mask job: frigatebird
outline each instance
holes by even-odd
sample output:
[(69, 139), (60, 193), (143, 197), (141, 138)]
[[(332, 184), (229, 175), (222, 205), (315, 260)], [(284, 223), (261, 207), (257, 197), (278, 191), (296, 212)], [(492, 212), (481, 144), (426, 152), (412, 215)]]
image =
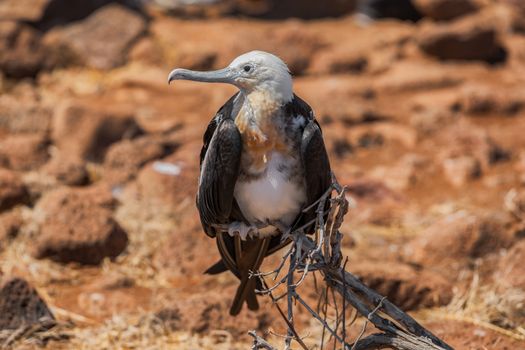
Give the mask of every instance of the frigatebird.
[(282, 248), (288, 242), (282, 238), (295, 229), (303, 227), (305, 234), (313, 233), (316, 225), (310, 224), (316, 217), (315, 209), (305, 210), (318, 200), (331, 186), (331, 170), (320, 127), (310, 106), (293, 92), (292, 77), (287, 65), (275, 55), (261, 51), (252, 51), (235, 58), (227, 68), (203, 72), (178, 68), (170, 72), (167, 83), (178, 80), (234, 84), (239, 90), (217, 112), (205, 130), (200, 158), (200, 173), (196, 202), (204, 232), (216, 240), (221, 260), (207, 270), (207, 274), (216, 274), (229, 270), (241, 281), (229, 311), (231, 315), (238, 315), (245, 301), (249, 309), (256, 311), (259, 307), (255, 291), (261, 287), (261, 281), (253, 276), (253, 272), (258, 271), (264, 258)]

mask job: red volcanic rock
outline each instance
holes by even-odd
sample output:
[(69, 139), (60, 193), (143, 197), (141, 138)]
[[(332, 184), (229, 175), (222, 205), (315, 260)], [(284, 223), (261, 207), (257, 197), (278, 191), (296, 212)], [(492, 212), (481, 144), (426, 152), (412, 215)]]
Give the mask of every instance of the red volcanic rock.
[(502, 89), (491, 86), (485, 86), (478, 84), (467, 86), (461, 90), (460, 103), (462, 110), (466, 113), (474, 115), (481, 115), (493, 113), (500, 115), (514, 115), (520, 111), (525, 104), (525, 100), (521, 94), (517, 93), (513, 90)]
[(476, 158), (468, 156), (463, 156), (461, 157), (444, 159), (442, 163), (442, 167), (446, 178), (448, 182), (457, 187), (460, 187), (466, 184), (469, 180), (479, 178), (482, 173), (480, 162)]
[(449, 20), (477, 11), (480, 5), (479, 1), (473, 0), (415, 0), (414, 4), (418, 11), (423, 15), (431, 18), (435, 20)]
[(418, 62), (402, 61), (387, 69), (389, 70), (374, 80), (374, 86), (378, 91), (393, 92), (409, 92), (429, 90), (454, 86), (460, 84), (465, 78), (460, 74), (453, 74), (446, 66), (431, 62)]
[[(175, 327), (179, 330), (185, 330), (193, 333), (206, 334), (211, 330), (219, 328), (228, 331), (235, 337), (241, 336), (245, 334), (247, 330), (254, 329), (260, 331), (266, 331), (271, 324), (272, 317), (268, 311), (264, 311), (270, 309), (270, 305), (263, 305), (260, 310), (256, 313), (245, 310), (235, 317), (229, 315), (229, 311), (231, 300), (231, 296), (234, 295), (236, 286), (233, 285), (226, 288), (221, 288), (220, 292), (214, 288), (194, 294), (184, 300), (184, 302), (177, 303), (172, 307), (162, 309), (157, 312), (157, 317), (161, 319), (165, 325)], [(260, 303), (266, 303), (265, 298), (259, 298)]]
[(140, 132), (140, 129), (129, 111), (116, 108), (98, 108), (95, 106), (90, 106), (86, 103), (77, 102), (71, 101), (59, 106), (53, 118), (52, 138), (55, 144), (61, 152), (68, 156), (91, 160), (102, 160), (109, 145), (126, 137), (130, 137)]
[(145, 20), (139, 14), (120, 5), (111, 4), (97, 10), (86, 19), (48, 32), (43, 40), (54, 56), (67, 56), (71, 61), (87, 65), (94, 68), (105, 69), (110, 69), (125, 63), (129, 47), (142, 35), (146, 28)]
[(123, 140), (114, 144), (109, 148), (104, 160), (105, 176), (111, 183), (123, 183), (135, 177), (138, 171), (147, 163), (155, 159), (161, 158), (175, 149), (176, 143), (160, 136), (147, 136), (141, 137), (131, 140)]
[[(151, 37), (146, 36), (139, 39), (130, 50), (129, 55), (129, 59), (132, 61), (137, 61), (146, 63), (150, 65), (158, 66), (162, 66), (163, 60), (161, 48), (154, 41)], [(188, 64), (182, 66), (190, 69), (194, 69), (205, 70), (209, 68), (215, 59), (215, 55), (203, 55), (191, 60)], [(192, 65), (198, 66), (196, 68)]]
[(11, 240), (16, 237), (20, 229), (23, 224), (23, 220), (21, 216), (19, 211), (14, 210), (0, 215), (0, 250)]
[(0, 21), (0, 52), (3, 52), (0, 56), (0, 69), (7, 76), (16, 78), (20, 78), (34, 76), (43, 66), (46, 52), (44, 46), (41, 44), (40, 35), (36, 30), (27, 25), (11, 21)]
[[(13, 330), (23, 326), (29, 326), (35, 324), (40, 324), (46, 321), (53, 321), (54, 317), (50, 310), (34, 288), (25, 280), (18, 278), (13, 278), (4, 283), (0, 290), (0, 330)], [(53, 322), (49, 324), (52, 326)]]
[(352, 217), (352, 221), (377, 225), (391, 226), (398, 223), (403, 214), (404, 206), (404, 198), (400, 193), (396, 192), (387, 186), (383, 182), (376, 180), (361, 179), (348, 183), (348, 193), (355, 201), (358, 208)]
[(463, 158), (463, 165), (459, 164), (456, 168), (462, 168), (475, 170), (475, 166), (464, 166), (474, 162), (468, 161), (463, 157), (470, 157), (475, 159), (481, 167), (482, 172), (492, 165), (498, 162), (504, 161), (509, 159), (509, 152), (501, 148), (488, 134), (486, 130), (464, 121), (459, 121), (453, 125), (441, 129), (436, 141), (443, 145), (437, 156), (438, 160), (442, 163), (449, 159)]
[(158, 212), (165, 210), (172, 212), (178, 208), (186, 206), (194, 202), (198, 180), (198, 155), (202, 145), (200, 141), (185, 143), (177, 151), (170, 155), (157, 161), (149, 163), (140, 170), (134, 183), (131, 183), (125, 190), (123, 201), (128, 198), (141, 201), (145, 207), (147, 207)]
[(355, 53), (339, 50), (329, 50), (326, 52), (321, 52), (317, 59), (314, 62), (308, 72), (315, 74), (323, 74), (354, 73), (361, 73), (366, 70), (368, 63), (367, 57), (361, 53)]
[[(291, 23), (282, 30), (271, 30), (267, 32), (267, 35), (263, 35), (258, 42), (258, 48), (264, 51), (273, 52), (276, 45), (279, 47), (278, 54), (280, 58), (284, 60), (293, 75), (300, 75), (304, 73), (310, 64), (310, 60), (313, 55), (323, 47), (323, 42), (318, 36), (304, 32), (302, 25), (294, 23)], [(249, 37), (242, 40), (249, 41)]]
[(453, 271), (471, 259), (483, 256), (508, 246), (512, 239), (512, 233), (506, 231), (504, 226), (505, 220), (495, 216), (479, 216), (463, 212), (457, 212), (436, 222), (423, 231), (420, 235), (405, 246), (404, 255), (407, 261), (420, 265), (446, 268)]
[(43, 217), (38, 238), (35, 244), (34, 256), (38, 258), (49, 258), (55, 261), (64, 263), (73, 262), (84, 264), (98, 264), (106, 257), (115, 258), (127, 247), (128, 238), (126, 233), (113, 218), (111, 207), (114, 203), (109, 190), (102, 186), (81, 189), (61, 188), (46, 194), (37, 204), (37, 210), (41, 212)]
[(411, 310), (419, 308), (439, 306), (448, 304), (452, 298), (452, 285), (451, 281), (437, 273), (431, 272), (424, 270), (417, 270), (413, 267), (406, 264), (394, 262), (364, 262), (362, 263), (352, 263), (349, 269), (368, 286), (387, 298), (395, 304), (405, 310)]
[(416, 154), (407, 154), (400, 159), (397, 163), (389, 167), (383, 166), (379, 166), (373, 169), (371, 173), (371, 177), (375, 178), (379, 181), (383, 181), (390, 188), (397, 190), (404, 190), (414, 185), (421, 177), (421, 173), (427, 162), (425, 158)]
[[(413, 28), (405, 23), (390, 21), (379, 21), (373, 26), (361, 27), (351, 22), (345, 24), (345, 31), (331, 30), (336, 28), (328, 26), (322, 29), (320, 37), (323, 41), (322, 49), (314, 52), (311, 65), (308, 72), (314, 74), (345, 73), (359, 74), (365, 71), (372, 73), (381, 73), (389, 69), (400, 60), (405, 43), (410, 40), (413, 35)], [(354, 33), (350, 39), (344, 34), (347, 30)]]
[(78, 158), (72, 156), (68, 156), (58, 153), (41, 168), (42, 172), (52, 177), (60, 184), (72, 186), (78, 186), (87, 184), (89, 180), (89, 175), (84, 161)]
[(48, 141), (46, 136), (41, 134), (12, 134), (0, 141), (0, 161), (3, 161), (5, 166), (11, 169), (16, 170), (25, 171), (38, 168), (46, 162), (49, 158), (48, 149)]
[(518, 155), (514, 168), (519, 172), (525, 175), (525, 150), (522, 150)]
[[(239, 55), (255, 49), (271, 52), (279, 56), (286, 62), (292, 73), (296, 75), (304, 73), (309, 65), (311, 57), (324, 46), (324, 42), (319, 35), (305, 30), (304, 25), (297, 21), (287, 21), (282, 23), (277, 27), (270, 23), (254, 23), (242, 20), (200, 21), (186, 21), (169, 18), (164, 18), (152, 23), (150, 30), (152, 34), (155, 49), (153, 51), (161, 50), (166, 63), (171, 67), (181, 67), (197, 69), (204, 69), (221, 68), (230, 63), (232, 59)], [(178, 35), (171, 35), (174, 31)], [(252, 43), (257, 43), (256, 48)]]
[(0, 20), (6, 20), (27, 21), (32, 22), (41, 19), (47, 6), (52, 0), (4, 0), (0, 2)]
[(444, 24), (432, 24), (428, 23), (422, 27), (417, 39), (420, 49), (431, 56), (444, 60), (478, 60), (492, 62), (501, 61), (503, 56), (504, 51), (498, 37), (496, 26), (490, 19), (483, 16), (476, 15), (472, 15)]
[(19, 175), (12, 171), (5, 169), (0, 168), (0, 212), (9, 209), (14, 206), (18, 204), (24, 203), (27, 199), (28, 195), (27, 190)]
[(8, 93), (4, 93), (0, 94), (0, 129), (10, 133), (44, 133), (49, 131), (51, 122), (51, 109), (42, 104), (40, 95), (35, 88), (35, 87), (29, 84), (19, 83), (13, 90)]
[(256, 1), (244, 0), (235, 1), (221, 0), (215, 1), (194, 1), (190, 2), (178, 1), (164, 2), (166, 1), (155, 1), (155, 7), (167, 11), (171, 14), (184, 18), (214, 18), (231, 14), (256, 17), (277, 19), (296, 18), (312, 19), (326, 17), (338, 17), (352, 12), (356, 6), (356, 0), (350, 0), (343, 1), (333, 0), (327, 0), (321, 3), (315, 0), (260, 0)]
[(457, 92), (452, 89), (445, 89), (438, 91), (432, 90), (426, 93), (420, 93), (414, 96), (411, 100), (411, 111), (410, 124), (416, 128), (421, 134), (428, 135), (432, 134), (453, 123), (459, 118), (458, 111), (460, 104)]
[(258, 16), (266, 18), (277, 18), (282, 19), (292, 17), (308, 19), (339, 16), (350, 13), (355, 9), (356, 1), (346, 1), (328, 0), (321, 3), (315, 0), (265, 0), (261, 1), (237, 1), (237, 11), (245, 15)]

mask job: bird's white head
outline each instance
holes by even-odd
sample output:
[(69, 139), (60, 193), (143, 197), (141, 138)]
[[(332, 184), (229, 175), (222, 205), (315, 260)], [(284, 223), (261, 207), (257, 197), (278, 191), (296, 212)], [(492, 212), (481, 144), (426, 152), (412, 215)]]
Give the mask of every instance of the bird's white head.
[(284, 103), (291, 101), (293, 97), (292, 78), (288, 68), (282, 60), (273, 54), (261, 51), (252, 51), (236, 57), (226, 68), (213, 71), (201, 72), (178, 68), (170, 72), (168, 79), (168, 83), (174, 80), (188, 80), (206, 82), (216, 82), (233, 84), (239, 88), (243, 94), (248, 95), (254, 92), (263, 92), (272, 99), (279, 102)]

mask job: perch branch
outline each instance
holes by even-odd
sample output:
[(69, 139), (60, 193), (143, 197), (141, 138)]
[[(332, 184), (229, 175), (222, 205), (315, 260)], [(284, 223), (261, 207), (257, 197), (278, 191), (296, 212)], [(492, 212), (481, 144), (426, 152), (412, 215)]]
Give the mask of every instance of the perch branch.
[[(325, 192), (318, 200), (304, 210), (307, 211), (316, 208), (316, 219), (308, 224), (316, 224), (315, 240), (304, 234), (303, 230), (307, 225), (286, 234), (286, 239), (291, 239), (292, 243), (276, 270), (266, 273), (253, 272), (253, 276), (262, 279), (264, 289), (257, 293), (270, 295), (286, 323), (288, 330), (285, 339), (285, 349), (289, 349), (292, 340), (296, 340), (304, 349), (308, 349), (295, 330), (293, 312), (296, 301), (323, 326), (323, 330), (320, 348), (324, 347), (324, 334), (326, 330), (334, 340), (334, 348), (337, 341), (341, 345), (343, 350), (362, 350), (392, 348), (400, 350), (454, 350), (449, 346), (384, 297), (366, 286), (357, 278), (346, 270), (346, 260), (342, 267), (342, 259), (341, 246), (342, 236), (339, 231), (349, 207), (349, 203), (346, 197), (346, 188), (339, 185), (333, 176), (333, 183), (329, 191)], [(320, 272), (326, 284), (325, 292), (321, 296), (325, 298), (324, 304), (318, 303), (318, 313), (311, 308), (297, 291), (313, 270)], [(346, 309), (351, 305), (357, 313), (367, 318), (357, 339), (352, 344), (347, 343)], [(327, 323), (328, 287), (340, 295), (343, 301), (342, 309), (337, 308), (337, 301), (334, 295), (334, 307), (336, 311), (335, 329)], [(253, 332), (249, 332), (254, 339), (253, 349), (276, 349)], [(366, 328), (370, 323), (381, 332), (363, 338)], [(287, 291), (276, 299), (271, 292), (283, 285)], [(287, 316), (277, 303), (286, 295), (287, 299)], [(268, 287), (263, 277), (274, 275), (275, 285)], [(277, 279), (287, 261), (289, 268), (285, 276)], [(295, 273), (300, 274), (296, 282)], [(341, 335), (338, 333), (342, 323)], [(337, 193), (332, 197), (333, 190)]]

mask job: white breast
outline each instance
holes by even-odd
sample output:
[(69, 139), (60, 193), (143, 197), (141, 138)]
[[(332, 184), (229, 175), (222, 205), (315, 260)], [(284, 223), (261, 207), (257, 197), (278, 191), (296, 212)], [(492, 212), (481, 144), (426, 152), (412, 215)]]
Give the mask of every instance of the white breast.
[(299, 213), (306, 200), (306, 194), (302, 183), (289, 182), (289, 175), (279, 171), (280, 164), (293, 162), (295, 160), (285, 157), (281, 154), (277, 152), (272, 152), (265, 171), (263, 175), (254, 180), (238, 181), (235, 187), (234, 195), (245, 218), (253, 224), (258, 222), (277, 221), (287, 226), (291, 225)]

